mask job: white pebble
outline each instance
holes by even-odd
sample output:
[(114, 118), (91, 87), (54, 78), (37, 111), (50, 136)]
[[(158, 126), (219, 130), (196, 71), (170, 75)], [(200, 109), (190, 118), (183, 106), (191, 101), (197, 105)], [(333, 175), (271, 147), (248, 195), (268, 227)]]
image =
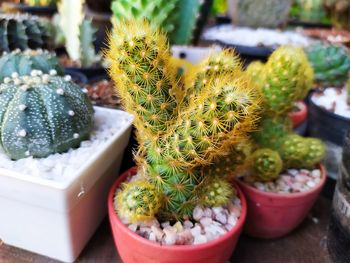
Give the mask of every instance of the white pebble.
[(312, 188), (316, 186), (315, 182), (311, 181), (308, 181), (307, 184), (308, 187)]
[(205, 235), (199, 235), (194, 237), (194, 243), (192, 244), (202, 244), (207, 242), (207, 239)]
[(212, 218), (208, 217), (204, 217), (200, 219), (200, 223), (204, 226), (206, 226), (211, 225), (213, 221), (212, 222)]
[(193, 211), (193, 219), (197, 221), (199, 221), (204, 215), (204, 209), (203, 211), (202, 207), (198, 206), (197, 205)]
[(193, 227), (195, 228), (190, 229), (191, 233), (193, 236), (197, 236), (200, 235), (202, 230), (200, 226), (196, 225), (198, 226)]
[(311, 174), (312, 177), (319, 178), (321, 177), (321, 171), (318, 169), (316, 169), (312, 171)]
[(217, 221), (224, 225), (227, 223), (227, 216), (223, 213), (218, 213), (220, 214), (216, 214), (215, 219)]

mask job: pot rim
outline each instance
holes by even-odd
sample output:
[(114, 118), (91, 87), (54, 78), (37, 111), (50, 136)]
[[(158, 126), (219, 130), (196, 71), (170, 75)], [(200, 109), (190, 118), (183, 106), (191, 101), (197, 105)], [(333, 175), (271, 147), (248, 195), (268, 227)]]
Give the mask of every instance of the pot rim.
[(322, 164), (318, 164), (318, 166), (321, 172), (321, 180), (316, 186), (309, 190), (304, 192), (294, 193), (279, 193), (265, 192), (258, 189), (237, 178), (235, 179), (236, 181), (240, 186), (245, 188), (252, 192), (256, 193), (257, 194), (266, 196), (272, 198), (287, 199), (296, 198), (300, 198), (306, 196), (315, 192), (319, 191), (319, 189), (323, 187), (326, 181), (327, 177), (327, 173), (324, 165)]
[(294, 112), (290, 112), (289, 114), (291, 117), (295, 116), (293, 117), (300, 116), (304, 116), (304, 114), (306, 119), (307, 113), (307, 106), (305, 102), (303, 101), (298, 101), (295, 103), (299, 110)]
[(330, 117), (341, 120), (346, 122), (350, 122), (350, 118), (347, 118), (341, 115), (333, 113), (318, 105), (314, 102), (312, 98), (313, 98), (315, 91), (314, 91), (310, 98), (310, 105), (320, 111), (324, 114), (328, 115)]
[(229, 231), (225, 234), (215, 239), (203, 244), (187, 245), (162, 245), (153, 241), (149, 241), (149, 240), (140, 236), (134, 232), (129, 229), (126, 225), (121, 222), (117, 214), (114, 209), (113, 202), (116, 190), (119, 185), (124, 182), (127, 177), (132, 175), (137, 172), (137, 167), (132, 167), (119, 176), (119, 177), (113, 184), (110, 190), (108, 197), (108, 209), (110, 224), (116, 224), (126, 235), (130, 235), (136, 241), (144, 244), (151, 247), (169, 251), (188, 251), (209, 249), (227, 240), (238, 231), (243, 228), (243, 225), (246, 219), (247, 213), (247, 204), (246, 199), (242, 191), (237, 183), (233, 181), (231, 182), (237, 191), (239, 197), (241, 201), (242, 207), (241, 214), (235, 226)]

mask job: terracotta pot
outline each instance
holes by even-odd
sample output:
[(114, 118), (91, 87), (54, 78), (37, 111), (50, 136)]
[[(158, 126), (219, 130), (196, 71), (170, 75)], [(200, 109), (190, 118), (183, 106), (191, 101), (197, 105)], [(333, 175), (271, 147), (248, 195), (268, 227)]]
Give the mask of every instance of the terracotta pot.
[(321, 191), (326, 181), (326, 171), (323, 165), (320, 165), (321, 173), (321, 182), (315, 187), (307, 192), (287, 194), (270, 193), (261, 191), (247, 184), (240, 180), (236, 180), (245, 195), (247, 200), (248, 210), (247, 218), (244, 230), (248, 235), (266, 239), (279, 238), (289, 233), (297, 227), (305, 218), (315, 202)]
[(241, 191), (236, 184), (234, 184), (242, 203), (242, 209), (241, 216), (233, 229), (223, 236), (204, 244), (192, 245), (161, 245), (155, 242), (150, 241), (140, 236), (128, 229), (120, 220), (114, 210), (113, 204), (113, 200), (117, 187), (130, 175), (135, 175), (138, 170), (134, 167), (123, 173), (113, 185), (109, 192), (108, 203), (109, 218), (116, 247), (121, 258), (124, 263), (181, 263), (185, 262), (198, 263), (218, 263), (227, 262), (232, 254), (242, 230), (246, 215), (246, 201)]
[(306, 120), (308, 112), (307, 105), (302, 101), (298, 101), (300, 102), (297, 102), (296, 106), (299, 110), (295, 112), (290, 112), (289, 115), (292, 120), (293, 124), (293, 128), (295, 128), (299, 126)]

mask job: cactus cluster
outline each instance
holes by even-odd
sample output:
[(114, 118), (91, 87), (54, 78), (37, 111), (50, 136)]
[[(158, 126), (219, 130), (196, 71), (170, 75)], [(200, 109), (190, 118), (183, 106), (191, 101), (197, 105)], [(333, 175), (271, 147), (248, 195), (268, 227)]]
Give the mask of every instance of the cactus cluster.
[(57, 58), (55, 54), (39, 49), (37, 50), (26, 50), (22, 52), (20, 50), (16, 50), (9, 53), (5, 52), (3, 54), (0, 58), (0, 82), (3, 82), (6, 77), (11, 77), (12, 73), (16, 73), (20, 76), (29, 75), (34, 70), (39, 70), (44, 73), (49, 73), (52, 69), (56, 70), (58, 75), (63, 75), (63, 70), (59, 63)]
[(330, 22), (323, 4), (324, 4), (324, 0), (296, 0), (293, 4), (291, 10), (291, 15), (296, 18), (302, 21), (308, 22), (319, 23), (326, 23), (328, 24)]
[(0, 14), (0, 53), (5, 52), (3, 51), (9, 52), (16, 49), (24, 50), (29, 49), (46, 48), (49, 38), (49, 33), (47, 28), (44, 22), (37, 17), (26, 14)]
[(173, 44), (189, 44), (200, 32), (210, 11), (212, 0), (157, 0), (153, 1), (135, 0), (114, 0), (112, 3), (111, 8), (113, 12), (113, 16), (112, 20), (115, 25), (119, 25), (122, 21), (133, 19), (146, 19), (155, 25), (161, 28), (164, 32), (168, 34), (170, 42)]
[(325, 152), (325, 147), (320, 140), (312, 138), (304, 138), (293, 133), (291, 123), (288, 114), (296, 101), (304, 98), (309, 90), (312, 86), (313, 78), (313, 70), (303, 50), (300, 48), (288, 46), (282, 46), (272, 53), (266, 64), (257, 63), (253, 63), (247, 68), (246, 73), (250, 75), (256, 88), (261, 91), (263, 98), (263, 113), (258, 131), (254, 132), (252, 136), (255, 147), (255, 152), (247, 159), (247, 163), (250, 170), (251, 174), (256, 180), (267, 181), (277, 179), (282, 169), (295, 168), (312, 168), (324, 158)]
[(30, 6), (53, 6), (57, 4), (58, 0), (25, 0), (25, 3), (29, 5)]
[(348, 50), (346, 47), (339, 45), (321, 43), (317, 43), (307, 48), (307, 54), (308, 58), (312, 65), (315, 73), (315, 80), (318, 85), (325, 88), (330, 87), (342, 87), (348, 79), (348, 75), (350, 68), (350, 55)]
[[(154, 195), (161, 204), (158, 210), (155, 205), (145, 208), (142, 202), (135, 206), (127, 206), (130, 221), (141, 216), (177, 219), (192, 215), (193, 208), (198, 204), (204, 203), (218, 205), (228, 202), (233, 193), (222, 173), (207, 175), (204, 167), (226, 152), (228, 148), (246, 138), (248, 133), (255, 129), (259, 113), (260, 100), (258, 91), (250, 83), (250, 79), (244, 72), (233, 52), (226, 51), (211, 56), (189, 73), (185, 71), (184, 82), (179, 82), (177, 76), (177, 68), (173, 65), (166, 35), (162, 33), (153, 25), (146, 21), (133, 20), (123, 22), (114, 28), (109, 41), (109, 49), (106, 55), (111, 62), (110, 75), (117, 84), (119, 95), (126, 110), (135, 116), (135, 125), (140, 148), (135, 157), (140, 171), (157, 191)], [(137, 196), (142, 196), (150, 186), (146, 184), (143, 191), (136, 182), (129, 182), (120, 193), (126, 201), (134, 192), (127, 189), (137, 188)], [(122, 199), (117, 198), (116, 210), (125, 217)], [(231, 63), (227, 68), (225, 62)]]
[(326, 9), (330, 15), (332, 22), (333, 25), (338, 28), (343, 29), (349, 30), (350, 28), (350, 0), (324, 0), (324, 4), (326, 8)]
[(88, 98), (78, 86), (72, 82), (70, 76), (61, 77), (57, 76), (56, 70), (51, 70), (49, 74), (44, 74), (38, 70), (32, 70), (30, 75), (20, 76), (16, 71), (0, 85), (0, 145), (5, 153), (12, 159), (19, 159), (31, 156), (41, 158), (54, 153), (58, 153), (66, 151), (71, 148), (78, 147), (81, 141), (88, 138), (93, 126), (93, 109), (91, 103)]
[(291, 0), (230, 0), (229, 3), (230, 7), (229, 8), (231, 15), (232, 20), (234, 24), (241, 26), (254, 27), (270, 27), (274, 28), (283, 25), (287, 20), (291, 4)]
[(58, 18), (61, 31), (64, 37), (65, 46), (67, 51), (70, 58), (80, 66), (85, 67), (89, 67), (96, 63), (99, 59), (99, 57), (95, 52), (93, 43), (95, 40), (95, 34), (97, 30), (92, 26), (92, 21), (85, 19), (83, 10), (84, 0), (61, 0), (58, 4), (59, 18)]

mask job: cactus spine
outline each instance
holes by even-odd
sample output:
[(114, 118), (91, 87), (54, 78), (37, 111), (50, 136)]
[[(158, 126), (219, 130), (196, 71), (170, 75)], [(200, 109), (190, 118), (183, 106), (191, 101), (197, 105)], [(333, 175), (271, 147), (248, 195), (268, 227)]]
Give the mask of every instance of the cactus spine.
[[(229, 51), (218, 56), (214, 55), (200, 65), (198, 70), (185, 83), (191, 87), (179, 87), (176, 75), (176, 68), (171, 62), (169, 49), (166, 37), (151, 25), (143, 21), (128, 21), (115, 28), (110, 38), (110, 48), (106, 55), (111, 62), (110, 75), (118, 85), (118, 91), (126, 110), (135, 115), (135, 125), (138, 131), (138, 139), (141, 147), (136, 157), (139, 166), (145, 173), (149, 181), (157, 190), (162, 197), (163, 202), (158, 211), (154, 211), (154, 215), (164, 218), (179, 219), (186, 215), (191, 215), (194, 206), (202, 200), (201, 195), (197, 194), (204, 179), (202, 173), (203, 165), (209, 164), (214, 158), (223, 153), (223, 149), (246, 137), (248, 132), (253, 130), (256, 123), (259, 106), (259, 94), (250, 84), (250, 80), (242, 70), (239, 63), (230, 70), (219, 67), (211, 67), (213, 63), (220, 64), (220, 59), (238, 61)], [(180, 90), (184, 91), (186, 96), (177, 96)], [(188, 91), (192, 96), (190, 101), (186, 101)]]

